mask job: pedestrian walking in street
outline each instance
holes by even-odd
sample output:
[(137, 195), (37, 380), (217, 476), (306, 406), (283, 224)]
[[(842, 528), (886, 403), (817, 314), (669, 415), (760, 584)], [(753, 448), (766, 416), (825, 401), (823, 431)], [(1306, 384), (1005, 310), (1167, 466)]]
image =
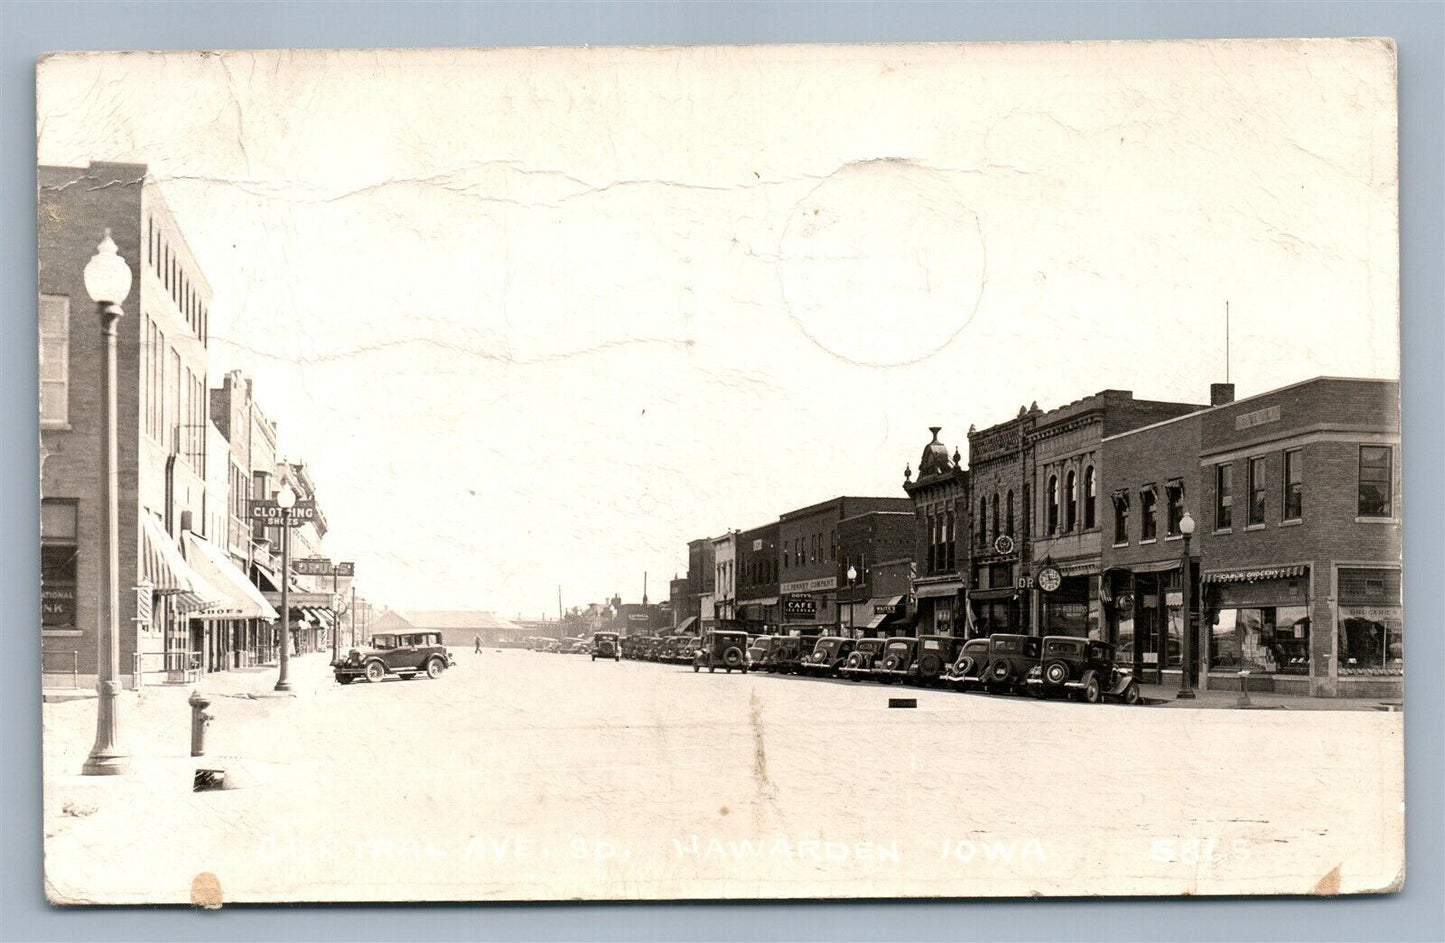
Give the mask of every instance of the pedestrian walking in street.
[(474, 637), (474, 653), (480, 654), (482, 650), (482, 646), (481, 641), (479, 635)]

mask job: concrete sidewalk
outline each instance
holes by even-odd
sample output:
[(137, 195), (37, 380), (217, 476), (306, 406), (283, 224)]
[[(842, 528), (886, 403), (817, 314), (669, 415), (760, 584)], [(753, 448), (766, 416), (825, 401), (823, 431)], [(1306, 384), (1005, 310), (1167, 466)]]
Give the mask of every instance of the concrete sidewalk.
[[(1391, 702), (1364, 698), (1324, 698), (1257, 692), (1249, 692), (1247, 709), (1325, 711), (1370, 711), (1403, 710), (1403, 703), (1398, 701)], [(1150, 706), (1186, 709), (1241, 709), (1239, 691), (1197, 691), (1194, 699), (1178, 700), (1178, 685), (1140, 684), (1141, 692)]]

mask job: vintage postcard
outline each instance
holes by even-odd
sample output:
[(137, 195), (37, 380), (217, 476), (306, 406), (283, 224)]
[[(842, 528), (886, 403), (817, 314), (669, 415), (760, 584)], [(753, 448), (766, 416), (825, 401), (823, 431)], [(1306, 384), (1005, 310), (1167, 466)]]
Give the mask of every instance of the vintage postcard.
[(39, 61), (37, 182), (40, 519), (45, 872), (50, 900), (63, 905), (1369, 893), (1397, 890), (1405, 880), (1396, 61), (1389, 39), (1111, 43), (65, 53)]

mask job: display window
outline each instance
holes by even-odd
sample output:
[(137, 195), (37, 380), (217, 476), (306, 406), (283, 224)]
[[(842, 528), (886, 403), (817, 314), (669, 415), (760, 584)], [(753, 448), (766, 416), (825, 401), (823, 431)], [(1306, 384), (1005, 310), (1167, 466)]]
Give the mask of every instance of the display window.
[(1228, 608), (1219, 610), (1210, 633), (1209, 665), (1212, 669), (1231, 670), (1252, 670), (1266, 673), (1309, 674), (1310, 620), (1306, 606), (1280, 606), (1276, 607)]
[(1339, 674), (1343, 676), (1366, 675), (1403, 675), (1403, 631), (1402, 610), (1398, 608), (1342, 605), (1339, 610), (1338, 631)]

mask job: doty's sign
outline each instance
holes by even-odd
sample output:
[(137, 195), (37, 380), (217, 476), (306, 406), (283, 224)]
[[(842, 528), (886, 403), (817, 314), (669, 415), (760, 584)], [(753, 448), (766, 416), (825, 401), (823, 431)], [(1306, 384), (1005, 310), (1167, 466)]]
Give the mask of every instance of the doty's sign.
[(256, 500), (249, 503), (250, 520), (274, 527), (299, 527), (316, 520), (315, 502), (311, 500), (298, 501), (290, 508), (283, 508), (273, 500)]

